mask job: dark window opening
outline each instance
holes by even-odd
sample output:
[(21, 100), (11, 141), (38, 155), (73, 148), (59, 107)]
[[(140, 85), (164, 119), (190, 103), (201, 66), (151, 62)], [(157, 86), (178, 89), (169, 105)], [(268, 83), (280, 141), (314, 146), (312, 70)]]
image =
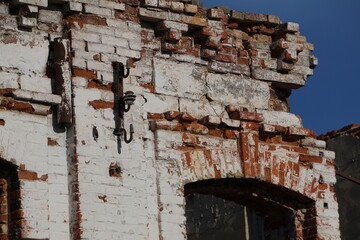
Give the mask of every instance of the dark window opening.
[(255, 180), (235, 179), (223, 179), (219, 180), (209, 180), (192, 183), (185, 185), (187, 232), (187, 236), (188, 240), (213, 240), (217, 239), (226, 240), (288, 240), (301, 238), (306, 239), (315, 239), (316, 235), (316, 225), (314, 211), (314, 202), (298, 193), (267, 183)]
[(19, 227), (21, 215), (20, 208), (20, 191), (19, 182), (17, 172), (17, 167), (9, 162), (0, 159), (0, 240), (15, 240), (20, 239), (20, 227)]

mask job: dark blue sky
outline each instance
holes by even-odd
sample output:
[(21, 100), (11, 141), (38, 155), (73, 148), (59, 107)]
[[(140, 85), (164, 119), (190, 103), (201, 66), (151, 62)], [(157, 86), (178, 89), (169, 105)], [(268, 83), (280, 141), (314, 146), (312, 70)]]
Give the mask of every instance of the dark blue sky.
[(341, 128), (346, 125), (354, 123), (360, 123), (360, 28), (360, 0), (221, 0), (203, 0), (204, 7), (219, 6), (228, 6), (233, 10), (278, 15), (283, 22), (296, 22), (300, 24), (300, 31), (302, 35), (306, 36), (308, 41), (315, 45), (314, 55), (319, 58), (319, 65), (315, 70), (314, 75), (309, 78), (305, 87), (293, 91), (291, 98), (291, 112), (301, 116), (305, 127), (314, 130), (318, 134)]

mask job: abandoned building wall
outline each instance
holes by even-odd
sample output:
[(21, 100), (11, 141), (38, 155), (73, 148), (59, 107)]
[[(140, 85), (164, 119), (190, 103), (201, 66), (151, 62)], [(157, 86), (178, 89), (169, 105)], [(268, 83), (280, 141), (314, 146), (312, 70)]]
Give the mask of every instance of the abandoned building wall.
[(337, 182), (335, 186), (335, 191), (338, 197), (339, 207), (341, 238), (344, 240), (356, 239), (360, 234), (360, 227), (358, 221), (360, 214), (358, 207), (360, 199), (359, 193), (360, 189), (359, 183), (360, 175), (359, 171), (360, 167), (359, 165), (360, 149), (360, 124), (354, 124), (319, 136), (319, 138), (327, 142), (327, 149), (335, 152), (336, 154), (335, 162), (338, 175), (337, 176)]
[[(334, 189), (335, 177), (333, 152), (325, 150), (325, 142), (315, 139), (314, 132), (303, 128), (300, 117), (289, 113), (288, 98), (292, 90), (303, 86), (317, 64), (317, 59), (311, 55), (313, 47), (299, 32), (299, 25), (295, 23), (282, 23), (277, 16), (230, 11), (223, 7), (205, 9), (189, 1), (149, 0), (106, 1), (102, 0), (19, 0), (0, 2), (0, 156), (18, 167), (22, 220), (19, 226), (23, 238), (42, 239), (187, 239), (184, 188), (187, 183), (215, 179), (252, 179), (278, 186), (279, 197), (284, 187), (283, 199), (273, 196), (269, 198), (253, 191), (260, 202), (271, 201), (296, 213), (296, 233), (298, 239), (339, 239), (337, 204)], [(124, 127), (128, 132), (131, 124), (135, 127), (134, 140), (129, 144), (118, 140), (114, 133), (116, 112), (113, 91), (114, 73), (113, 62), (125, 63), (128, 59), (130, 67), (130, 76), (124, 79), (124, 91), (133, 91), (137, 98), (129, 111), (124, 114)], [(287, 200), (293, 192), (304, 198), (306, 208)]]

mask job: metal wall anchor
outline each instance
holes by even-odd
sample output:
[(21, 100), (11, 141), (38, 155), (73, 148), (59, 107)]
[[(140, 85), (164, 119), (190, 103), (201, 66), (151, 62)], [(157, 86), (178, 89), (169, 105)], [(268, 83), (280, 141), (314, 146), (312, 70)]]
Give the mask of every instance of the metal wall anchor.
[(119, 152), (121, 152), (121, 137), (126, 143), (130, 143), (133, 139), (134, 128), (132, 124), (130, 124), (130, 135), (127, 139), (127, 131), (123, 128), (124, 122), (124, 113), (129, 111), (134, 102), (136, 98), (134, 92), (130, 91), (126, 91), (124, 95), (123, 83), (123, 79), (128, 77), (130, 72), (130, 64), (129, 59), (126, 64), (126, 74), (125, 71), (125, 67), (123, 63), (113, 62), (114, 73), (114, 92), (115, 114), (115, 128), (114, 133), (118, 138), (119, 148)]

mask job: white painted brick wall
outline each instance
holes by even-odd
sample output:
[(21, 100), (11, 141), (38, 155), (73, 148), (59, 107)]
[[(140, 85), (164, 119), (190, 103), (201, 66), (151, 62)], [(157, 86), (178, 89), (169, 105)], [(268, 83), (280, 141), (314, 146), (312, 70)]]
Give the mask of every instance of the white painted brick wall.
[[(98, 85), (113, 83), (113, 61), (125, 62), (131, 57), (132, 66), (129, 78), (124, 79), (124, 91), (133, 90), (138, 97), (129, 112), (125, 114), (124, 125), (127, 130), (132, 123), (135, 129), (134, 140), (129, 144), (122, 143), (121, 154), (118, 153), (117, 139), (114, 135), (114, 110), (110, 107), (103, 109), (94, 109), (88, 102), (97, 101), (113, 102), (114, 96), (105, 86), (88, 88), (90, 79), (80, 76), (72, 78), (75, 127), (60, 129), (53, 125), (53, 116), (47, 113), (49, 107), (38, 103), (31, 103), (36, 112), (32, 114), (0, 109), (0, 120), (4, 120), (4, 126), (0, 125), (0, 157), (18, 165), (23, 164), (26, 170), (37, 173), (39, 177), (47, 174), (47, 180), (21, 180), (22, 206), (27, 224), (24, 228), (24, 237), (36, 239), (72, 239), (70, 226), (76, 217), (75, 206), (81, 211), (81, 239), (185, 240), (186, 236), (184, 185), (186, 183), (215, 177), (217, 169), (221, 178), (243, 177), (244, 171), (238, 139), (225, 139), (218, 136), (196, 135), (201, 149), (188, 151), (191, 158), (197, 159), (192, 169), (184, 166), (184, 132), (164, 130), (150, 131), (148, 113), (163, 113), (169, 111), (185, 112), (198, 119), (209, 116), (223, 119), (221, 129), (227, 125), (234, 129), (239, 129), (239, 124), (247, 122), (230, 120), (224, 106), (230, 104), (263, 114), (264, 123), (289, 127), (302, 127), (301, 118), (289, 113), (269, 110), (270, 86), (266, 81), (304, 83), (304, 78), (299, 75), (285, 76), (273, 71), (276, 61), (269, 58), (270, 49), (269, 44), (250, 42), (258, 50), (253, 59), (254, 67), (261, 67), (264, 58), (270, 69), (252, 69), (246, 66), (242, 76), (239, 69), (228, 71), (227, 67), (237, 67), (235, 63), (216, 62), (210, 66), (210, 61), (196, 56), (161, 51), (161, 42), (163, 38), (152, 29), (154, 38), (148, 46), (141, 41), (143, 32), (154, 26), (127, 20), (115, 19), (114, 14), (125, 10), (126, 4), (113, 1), (79, 0), (69, 2), (71, 11), (83, 11), (82, 17), (92, 16), (83, 23), (81, 19), (71, 24), (72, 66), (96, 73)], [(62, 35), (64, 17), (61, 12), (47, 9), (48, 0), (17, 0), (17, 4), (30, 4), (42, 7), (37, 18), (21, 16), (29, 31), (18, 31), (16, 17), (8, 15), (8, 6), (0, 3), (0, 15), (6, 15), (6, 19), (0, 17), (0, 53), (7, 57), (0, 59), (0, 88), (12, 88), (52, 94), (51, 80), (46, 71), (49, 58), (49, 44), (54, 38)], [(317, 200), (316, 207), (319, 221), (326, 221), (325, 225), (318, 228), (319, 236), (325, 239), (339, 239), (337, 205), (332, 192), (328, 190), (325, 194), (329, 208), (325, 209), (323, 200)], [(180, 21), (188, 19), (193, 30), (205, 22), (197, 17), (184, 17), (175, 11), (182, 11), (182, 3), (173, 3), (174, 12), (157, 11), (145, 19), (158, 22), (163, 18), (170, 18), (177, 21), (164, 21), (162, 30), (176, 29), (183, 33), (188, 32), (189, 25)], [(292, 190), (317, 198), (316, 192), (310, 193), (308, 184), (321, 175), (326, 183), (332, 184), (336, 182), (333, 167), (314, 162), (312, 169), (300, 169), (300, 183)], [(324, 150), (321, 142), (304, 142), (311, 156), (334, 157), (332, 153)], [(306, 59), (311, 52), (303, 51), (294, 71), (298, 74), (311, 74)], [(286, 150), (275, 150), (279, 161), (297, 163), (300, 156), (290, 158)], [(112, 163), (117, 163), (121, 168), (121, 177), (110, 177), (109, 168)], [(222, 31), (223, 23), (211, 19), (208, 24), (218, 32)], [(209, 167), (203, 149), (207, 150), (216, 167)], [(79, 202), (75, 202), (74, 192), (77, 188), (71, 185), (78, 180)], [(145, 5), (157, 7), (159, 1), (145, 1)], [(296, 31), (296, 24), (290, 24), (287, 31)], [(177, 121), (163, 121), (172, 126), (178, 125)], [(94, 139), (93, 132), (95, 126), (98, 133), (98, 139)], [(257, 80), (250, 78), (250, 71), (254, 71)], [(291, 188), (291, 181), (286, 181), (285, 187)], [(141, 13), (153, 11), (140, 8)], [(281, 179), (275, 178), (274, 183), (279, 184)], [(255, 145), (255, 140), (251, 138), (250, 145)], [(102, 25), (95, 25), (100, 18)], [(163, 8), (168, 6), (162, 1)], [(263, 168), (261, 174), (265, 175)]]

